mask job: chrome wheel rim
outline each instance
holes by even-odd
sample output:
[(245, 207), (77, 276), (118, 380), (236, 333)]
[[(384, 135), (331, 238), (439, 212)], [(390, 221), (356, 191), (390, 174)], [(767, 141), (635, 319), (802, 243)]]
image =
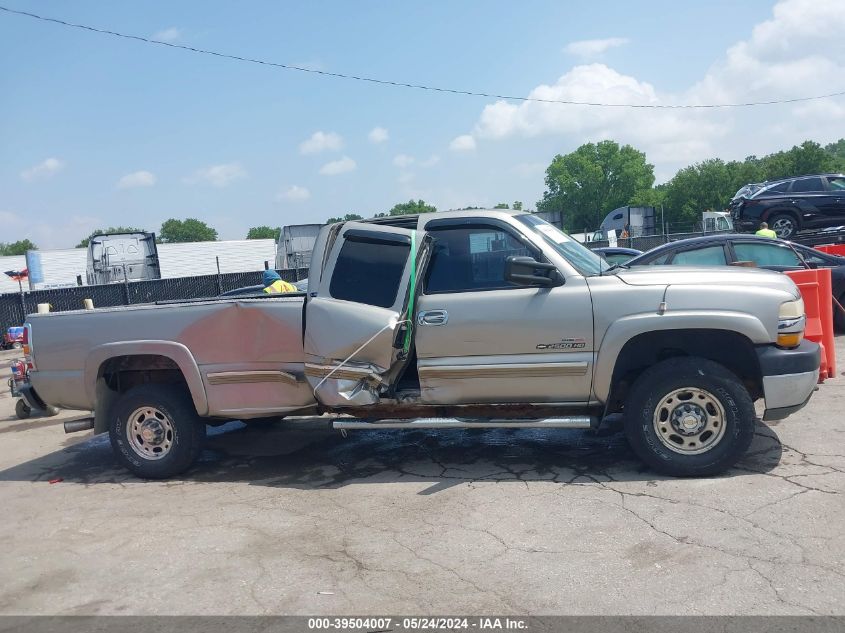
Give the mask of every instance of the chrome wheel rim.
[(719, 400), (711, 393), (700, 388), (686, 387), (674, 390), (663, 397), (655, 409), (653, 420), (654, 430), (663, 445), (674, 452), (686, 455), (700, 454), (711, 450), (721, 441), (725, 434), (726, 424), (724, 408)]
[(793, 232), (794, 228), (792, 220), (785, 218), (780, 218), (773, 223), (772, 228), (779, 237), (784, 238), (790, 236)]
[(164, 458), (172, 448), (175, 436), (173, 423), (165, 414), (155, 407), (141, 407), (130, 413), (126, 427), (126, 433), (128, 441), (134, 452), (144, 459), (151, 460), (156, 460)]

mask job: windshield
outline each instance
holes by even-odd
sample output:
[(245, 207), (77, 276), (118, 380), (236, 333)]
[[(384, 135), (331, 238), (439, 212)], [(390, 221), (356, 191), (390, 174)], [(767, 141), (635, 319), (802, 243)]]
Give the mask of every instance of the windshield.
[(535, 215), (529, 214), (515, 216), (518, 221), (527, 226), (542, 237), (544, 241), (552, 247), (583, 275), (596, 275), (608, 270), (610, 267), (604, 259), (581, 244), (550, 223)]

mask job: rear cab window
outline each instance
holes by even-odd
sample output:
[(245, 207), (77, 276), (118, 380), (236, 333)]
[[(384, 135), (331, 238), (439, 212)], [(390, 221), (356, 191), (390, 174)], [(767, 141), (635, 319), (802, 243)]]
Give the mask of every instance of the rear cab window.
[(410, 244), (398, 239), (373, 239), (357, 235), (351, 231), (346, 234), (344, 243), (337, 258), (329, 288), (330, 295), (334, 298), (378, 307), (389, 308), (396, 303), (398, 291), (410, 252)]

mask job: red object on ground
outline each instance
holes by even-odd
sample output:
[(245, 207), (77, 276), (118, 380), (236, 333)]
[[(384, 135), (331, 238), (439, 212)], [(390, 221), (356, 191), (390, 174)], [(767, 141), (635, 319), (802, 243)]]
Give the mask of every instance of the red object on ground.
[(845, 244), (832, 244), (828, 245), (816, 246), (815, 249), (829, 254), (840, 256), (845, 256)]
[(806, 320), (805, 338), (820, 344), (822, 348), (822, 354), (819, 381), (823, 382), (826, 378), (832, 378), (836, 376), (832, 298), (831, 273), (830, 269), (815, 269), (786, 272), (798, 286), (805, 304)]
[(58, 483), (63, 481), (63, 478), (55, 478), (50, 480), (49, 479), (49, 484), (53, 484)]

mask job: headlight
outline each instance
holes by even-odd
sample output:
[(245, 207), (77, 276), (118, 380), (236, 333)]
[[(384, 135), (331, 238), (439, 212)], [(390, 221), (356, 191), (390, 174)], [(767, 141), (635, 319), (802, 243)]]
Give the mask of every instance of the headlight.
[(799, 299), (782, 303), (779, 309), (779, 315), (777, 345), (781, 347), (790, 348), (798, 346), (803, 338), (806, 321), (805, 316), (803, 299)]
[(798, 318), (805, 315), (804, 302), (800, 297), (799, 299), (782, 303), (779, 310), (779, 319), (781, 320)]

